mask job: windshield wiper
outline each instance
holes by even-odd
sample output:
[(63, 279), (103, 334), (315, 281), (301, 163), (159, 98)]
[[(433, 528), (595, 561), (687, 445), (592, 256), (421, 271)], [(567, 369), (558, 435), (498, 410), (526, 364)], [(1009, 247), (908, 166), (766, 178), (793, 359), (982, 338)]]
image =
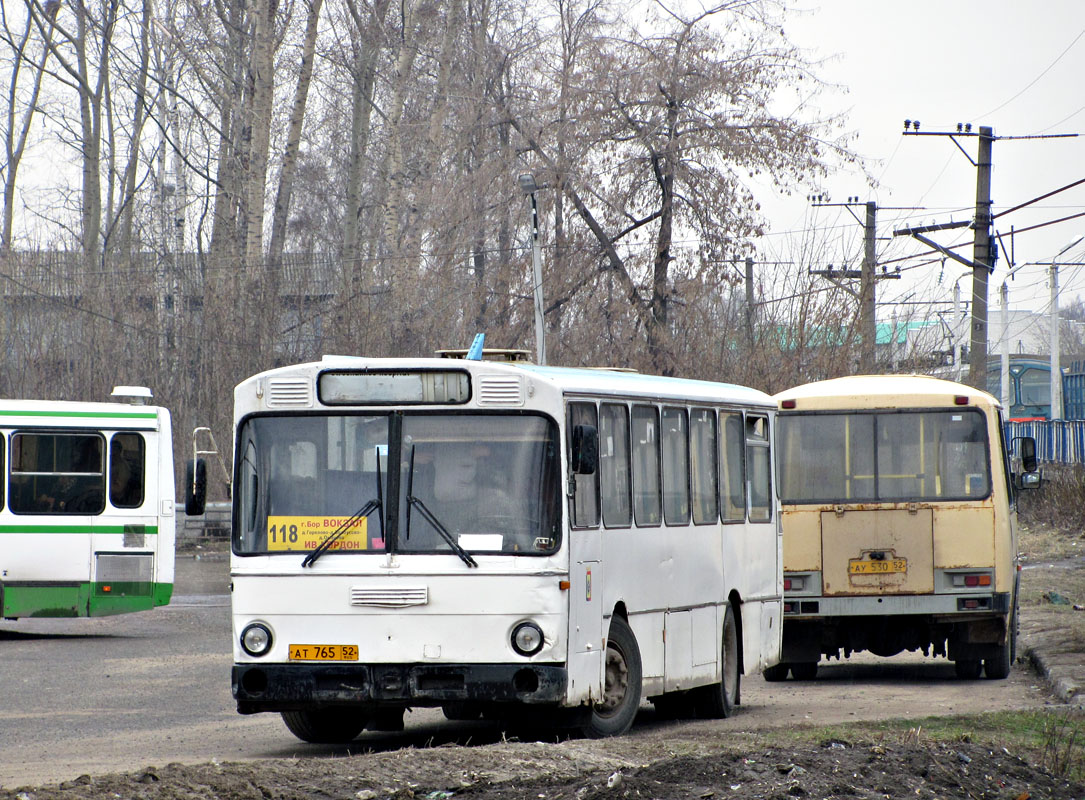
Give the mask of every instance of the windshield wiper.
[(406, 519), (406, 538), (409, 539), (410, 529), (411, 509), (416, 506), (423, 517), (438, 533), (450, 547), (454, 553), (470, 567), (478, 567), (477, 563), (470, 554), (458, 543), (453, 535), (436, 517), (421, 500), (413, 496), (412, 492), (413, 486), (414, 462), (415, 449), (412, 444), (407, 483), (406, 499), (408, 504)]
[(378, 518), (380, 526), (382, 541), (384, 536), (383, 502), (379, 453), (376, 465), (377, 497), (368, 501), (357, 511), (346, 520), (334, 531), (317, 545), (305, 558), (301, 564), (303, 568), (310, 566), (322, 555), (329, 550), (338, 539), (360, 520), (367, 517), (375, 511), (381, 512)]

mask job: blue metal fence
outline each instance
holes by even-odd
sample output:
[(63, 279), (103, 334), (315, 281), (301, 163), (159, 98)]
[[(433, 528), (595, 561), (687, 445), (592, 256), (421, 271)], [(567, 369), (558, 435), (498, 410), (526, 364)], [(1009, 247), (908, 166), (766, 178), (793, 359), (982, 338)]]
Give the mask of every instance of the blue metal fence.
[(1016, 454), (1015, 437), (1030, 436), (1035, 439), (1038, 461), (1050, 463), (1085, 463), (1085, 420), (1051, 420), (1006, 422), (1006, 439), (1012, 453)]

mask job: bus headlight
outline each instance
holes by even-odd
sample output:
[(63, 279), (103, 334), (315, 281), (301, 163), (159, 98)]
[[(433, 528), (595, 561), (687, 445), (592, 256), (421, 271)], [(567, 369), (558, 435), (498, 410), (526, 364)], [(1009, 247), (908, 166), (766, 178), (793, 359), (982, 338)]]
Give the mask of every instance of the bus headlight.
[(266, 654), (271, 648), (273, 637), (269, 628), (261, 623), (252, 623), (244, 628), (240, 637), (241, 646), (246, 653), (252, 656), (261, 656)]
[(512, 632), (511, 641), (513, 649), (522, 656), (531, 656), (539, 652), (544, 644), (544, 635), (539, 626), (532, 622), (521, 622), (515, 626)]

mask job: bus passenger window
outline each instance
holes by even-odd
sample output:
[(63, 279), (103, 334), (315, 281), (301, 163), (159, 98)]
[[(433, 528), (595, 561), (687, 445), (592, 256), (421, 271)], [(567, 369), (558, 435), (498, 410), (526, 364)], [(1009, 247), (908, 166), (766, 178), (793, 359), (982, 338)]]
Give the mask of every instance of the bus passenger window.
[(741, 413), (725, 413), (721, 415), (720, 460), (719, 491), (722, 520), (726, 522), (744, 520), (746, 507), (745, 492), (744, 448), (745, 440), (743, 419)]
[(652, 406), (634, 406), (632, 414), (633, 472), (634, 508), (636, 524), (640, 526), (650, 526), (659, 525), (661, 520), (659, 423), (658, 410)]
[(753, 522), (766, 522), (771, 520), (771, 465), (768, 435), (768, 418), (749, 416), (747, 420), (747, 467), (749, 475), (750, 497), (749, 519)]
[(110, 480), (109, 491), (111, 504), (118, 508), (136, 508), (142, 505), (144, 500), (145, 474), (145, 449), (142, 435), (135, 433), (117, 433), (113, 437), (110, 444)]
[[(597, 468), (593, 474), (578, 474), (574, 476), (575, 490), (572, 500), (572, 524), (577, 527), (591, 527), (599, 525), (599, 469)], [(577, 425), (588, 425), (598, 429), (597, 411), (594, 403), (570, 403), (568, 407), (568, 429), (570, 454), (572, 445), (572, 432)]]
[(665, 522), (669, 525), (685, 525), (689, 523), (690, 514), (689, 497), (689, 447), (687, 411), (683, 408), (663, 408), (663, 468), (664, 514)]
[(12, 436), (12, 446), (9, 506), (14, 513), (79, 514), (100, 514), (105, 508), (104, 439), (98, 434), (57, 434), (17, 433)]
[(612, 404), (602, 404), (600, 419), (599, 456), (601, 500), (603, 523), (608, 527), (627, 527), (632, 523), (630, 456), (628, 411), (626, 405)]
[(695, 524), (709, 524), (718, 521), (717, 472), (716, 415), (713, 409), (694, 409), (691, 414), (691, 480), (693, 517)]

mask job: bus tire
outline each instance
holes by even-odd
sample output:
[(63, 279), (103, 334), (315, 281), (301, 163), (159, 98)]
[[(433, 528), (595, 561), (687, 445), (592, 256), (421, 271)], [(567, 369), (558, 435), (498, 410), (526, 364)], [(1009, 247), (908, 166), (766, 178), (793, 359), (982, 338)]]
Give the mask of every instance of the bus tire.
[(726, 607), (722, 631), (721, 662), (721, 681), (695, 690), (696, 699), (699, 715), (705, 718), (724, 718), (732, 716), (735, 706), (740, 702), (741, 674), (739, 667), (739, 633), (732, 608), (729, 603)]
[(965, 680), (974, 680), (980, 677), (982, 669), (982, 662), (978, 659), (958, 659), (954, 661), (955, 672), (957, 677)]
[(642, 686), (642, 668), (639, 650), (634, 634), (626, 621), (619, 616), (614, 616), (611, 621), (606, 647), (604, 672), (605, 678), (602, 701), (593, 707), (587, 721), (581, 728), (585, 736), (596, 738), (620, 735), (631, 727), (640, 705)]
[(810, 681), (815, 679), (818, 671), (818, 661), (808, 662), (791, 662), (790, 667), (792, 675), (795, 680)]
[(763, 672), (764, 680), (768, 682), (778, 682), (786, 680), (790, 667), (786, 662), (782, 662), (775, 665), (765, 668)]
[(357, 709), (344, 709), (335, 708), (318, 710), (286, 711), (281, 712), (282, 719), (291, 733), (303, 741), (319, 744), (334, 744), (351, 742), (364, 729), (368, 721), (368, 717)]
[(983, 665), (986, 678), (991, 679), (1006, 679), (1010, 673), (1014, 657), (1016, 632), (1012, 618), (1008, 629), (1005, 643), (997, 647), (995, 657), (985, 659)]

